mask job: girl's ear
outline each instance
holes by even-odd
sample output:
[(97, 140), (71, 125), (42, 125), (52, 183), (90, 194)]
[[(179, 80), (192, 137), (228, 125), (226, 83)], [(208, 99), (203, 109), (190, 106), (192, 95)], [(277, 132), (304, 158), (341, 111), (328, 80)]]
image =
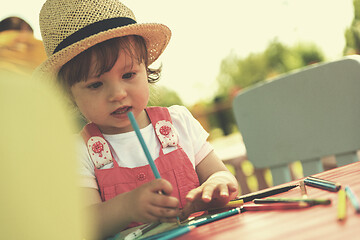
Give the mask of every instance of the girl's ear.
[(81, 131), (82, 128), (88, 123), (90, 122), (82, 115), (82, 113), (78, 110), (77, 106), (75, 110), (74, 108), (74, 117), (76, 125), (77, 128), (78, 126), (77, 132)]
[(73, 96), (71, 92), (67, 94), (69, 95), (68, 96), (67, 99), (70, 112), (72, 118), (75, 123), (75, 132), (78, 132), (89, 122), (85, 117), (80, 111)]
[(68, 96), (67, 95), (68, 98), (74, 106), (75, 107), (77, 107), (75, 99), (72, 93), (71, 89), (70, 89), (67, 94)]
[(74, 97), (71, 90), (71, 86), (68, 90), (64, 90), (64, 95), (66, 96), (64, 96), (67, 103), (68, 108), (73, 112), (79, 112), (79, 109), (77, 105)]

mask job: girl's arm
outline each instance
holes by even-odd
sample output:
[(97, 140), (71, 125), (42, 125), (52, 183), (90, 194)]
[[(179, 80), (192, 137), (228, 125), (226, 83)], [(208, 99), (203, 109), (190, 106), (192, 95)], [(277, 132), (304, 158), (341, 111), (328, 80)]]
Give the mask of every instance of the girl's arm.
[(223, 206), (229, 202), (229, 200), (233, 199), (237, 196), (239, 189), (238, 183), (235, 177), (228, 170), (224, 164), (212, 150), (196, 167), (196, 171), (201, 185), (197, 188), (190, 191), (187, 196), (186, 199), (188, 202), (184, 208), (182, 213), (182, 217), (186, 217), (193, 212), (204, 210), (214, 207), (218, 207)]
[[(102, 202), (99, 193), (97, 189), (89, 188), (82, 188), (82, 195), (85, 219), (89, 219), (93, 220), (86, 223), (85, 232), (86, 239), (101, 239), (112, 236), (123, 230), (132, 222), (140, 222), (144, 223), (160, 221), (165, 222), (176, 222), (179, 212), (178, 208), (179, 202), (177, 198), (169, 196), (172, 191), (172, 187), (170, 183), (163, 179), (157, 179), (143, 185), (129, 192), (117, 195), (117, 196), (107, 201)], [(159, 194), (160, 191), (165, 194)]]

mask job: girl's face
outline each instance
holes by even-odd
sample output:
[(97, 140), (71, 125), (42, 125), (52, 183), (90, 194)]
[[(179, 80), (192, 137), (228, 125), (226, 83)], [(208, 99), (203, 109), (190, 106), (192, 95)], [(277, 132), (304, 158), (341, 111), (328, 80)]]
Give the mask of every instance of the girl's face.
[[(71, 93), (76, 104), (83, 115), (91, 122), (95, 123), (100, 129), (103, 134), (114, 134), (128, 132), (133, 130), (130, 122), (127, 116), (128, 111), (132, 111), (141, 129), (150, 123), (145, 110), (149, 99), (149, 88), (146, 67), (144, 63), (139, 63), (122, 50), (120, 50), (117, 60), (111, 70), (99, 76), (91, 74), (87, 80), (76, 83), (71, 87)], [(90, 69), (94, 69), (94, 60)]]

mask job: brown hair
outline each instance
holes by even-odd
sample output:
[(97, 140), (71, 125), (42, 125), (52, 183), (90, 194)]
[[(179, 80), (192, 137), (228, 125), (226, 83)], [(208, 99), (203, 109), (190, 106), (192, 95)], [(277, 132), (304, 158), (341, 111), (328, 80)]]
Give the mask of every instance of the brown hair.
[[(146, 67), (148, 75), (148, 83), (154, 83), (158, 81), (160, 77), (161, 67), (157, 69), (150, 69), (148, 66), (148, 54), (145, 41), (141, 36), (134, 35), (110, 39), (95, 45), (81, 53), (62, 66), (58, 74), (58, 79), (60, 84), (68, 95), (71, 94), (70, 88), (75, 84), (82, 81), (86, 81), (89, 76), (93, 56), (97, 60), (95, 64), (94, 74), (98, 76), (111, 70), (117, 60), (118, 56), (119, 50), (122, 49), (139, 63), (144, 63)], [(130, 41), (131, 38), (135, 41)]]
[(15, 16), (11, 16), (4, 19), (0, 22), (0, 32), (8, 30), (12, 30), (27, 31), (33, 33), (33, 30), (29, 23), (28, 23), (23, 19)]

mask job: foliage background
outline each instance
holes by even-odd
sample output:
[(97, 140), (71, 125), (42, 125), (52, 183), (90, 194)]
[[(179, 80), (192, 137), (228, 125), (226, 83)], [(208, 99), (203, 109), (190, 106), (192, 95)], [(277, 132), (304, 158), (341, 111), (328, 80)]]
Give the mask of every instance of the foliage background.
[[(328, 60), (325, 53), (323, 53), (320, 47), (310, 42), (301, 42), (293, 46), (287, 46), (275, 38), (271, 41), (263, 52), (252, 53), (245, 57), (239, 57), (236, 53), (232, 52), (221, 61), (220, 69), (216, 80), (220, 86), (214, 96), (207, 100), (199, 102), (191, 106), (187, 106), (196, 118), (201, 122), (205, 129), (211, 132), (212, 138), (230, 134), (237, 130), (231, 108), (233, 99), (240, 91), (257, 83), (264, 81), (269, 81), (278, 76), (294, 70), (306, 67), (312, 64), (323, 62)], [(346, 44), (343, 51), (343, 55), (360, 54), (360, 0), (353, 0), (354, 12), (354, 18), (351, 24), (344, 33)], [(170, 90), (165, 87), (155, 88), (155, 91), (159, 96), (151, 101), (151, 105), (169, 106), (175, 104), (184, 105), (182, 100), (175, 91)]]

